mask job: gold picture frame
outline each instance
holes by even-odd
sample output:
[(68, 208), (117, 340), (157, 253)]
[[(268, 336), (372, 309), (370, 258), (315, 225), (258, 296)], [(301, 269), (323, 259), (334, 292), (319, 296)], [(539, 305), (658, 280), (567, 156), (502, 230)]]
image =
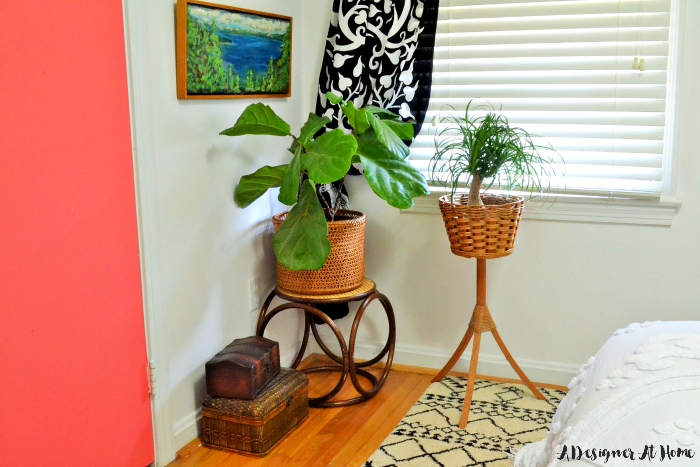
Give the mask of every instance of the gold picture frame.
[(193, 0), (177, 0), (176, 16), (177, 99), (217, 99), (290, 97), (292, 82), (292, 17)]

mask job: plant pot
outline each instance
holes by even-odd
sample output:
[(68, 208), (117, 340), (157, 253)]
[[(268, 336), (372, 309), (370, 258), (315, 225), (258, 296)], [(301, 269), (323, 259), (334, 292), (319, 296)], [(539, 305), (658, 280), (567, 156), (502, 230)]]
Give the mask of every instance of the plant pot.
[(490, 259), (506, 256), (512, 253), (518, 228), (524, 207), (524, 198), (520, 196), (481, 194), (483, 205), (468, 206), (468, 194), (460, 194), (454, 196), (446, 195), (439, 198), (439, 204), (449, 239), (452, 253), (459, 256), (470, 258)]
[[(307, 295), (323, 295), (344, 293), (359, 288), (365, 277), (365, 235), (366, 215), (358, 211), (338, 210), (335, 216), (335, 220), (328, 222), (328, 239), (331, 244), (331, 253), (320, 270), (316, 271), (292, 271), (277, 263), (277, 269), (278, 287), (290, 292)], [(272, 221), (276, 232), (287, 217), (288, 211), (273, 216)]]

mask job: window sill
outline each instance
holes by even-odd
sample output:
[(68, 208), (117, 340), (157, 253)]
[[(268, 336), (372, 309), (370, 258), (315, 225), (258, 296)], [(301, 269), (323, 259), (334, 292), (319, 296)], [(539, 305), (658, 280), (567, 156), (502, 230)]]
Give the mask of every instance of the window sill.
[[(671, 226), (674, 216), (678, 211), (682, 203), (677, 199), (650, 200), (594, 197), (567, 197), (559, 195), (554, 203), (549, 200), (534, 200), (526, 204), (522, 219), (534, 220), (635, 225)], [(410, 214), (417, 213), (432, 213), (439, 214), (438, 198), (445, 192), (440, 188), (433, 188), (430, 195), (414, 199), (414, 207), (401, 212)]]

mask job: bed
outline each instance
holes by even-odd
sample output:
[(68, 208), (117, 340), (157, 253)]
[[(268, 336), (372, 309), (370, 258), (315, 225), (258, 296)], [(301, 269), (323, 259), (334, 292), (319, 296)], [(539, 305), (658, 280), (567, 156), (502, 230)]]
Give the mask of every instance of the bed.
[(569, 385), (569, 392), (559, 405), (546, 439), (526, 446), (515, 455), (514, 467), (553, 467), (661, 465), (675, 467), (700, 466), (700, 322), (656, 322), (634, 323), (615, 332), (599, 351), (584, 364)]

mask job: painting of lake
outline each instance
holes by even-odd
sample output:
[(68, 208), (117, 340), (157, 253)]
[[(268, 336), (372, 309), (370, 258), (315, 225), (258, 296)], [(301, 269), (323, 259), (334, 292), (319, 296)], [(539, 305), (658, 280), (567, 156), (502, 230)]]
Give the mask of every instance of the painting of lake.
[(292, 25), (291, 18), (208, 4), (187, 1), (186, 55), (187, 71), (187, 95), (192, 96), (211, 96), (232, 97), (237, 96), (275, 97), (291, 95), (291, 41)]

